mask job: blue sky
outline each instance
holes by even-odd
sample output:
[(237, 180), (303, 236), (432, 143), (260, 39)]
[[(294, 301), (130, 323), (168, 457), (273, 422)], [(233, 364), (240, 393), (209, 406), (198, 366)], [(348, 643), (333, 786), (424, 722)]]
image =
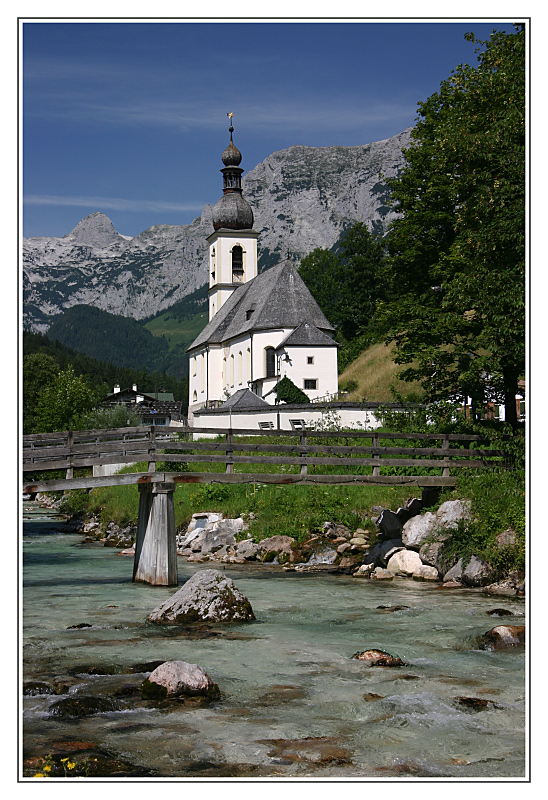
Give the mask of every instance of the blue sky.
[(192, 22), (29, 22), (23, 24), (23, 232), (25, 236), (60, 236), (70, 231), (82, 218), (98, 210), (110, 216), (118, 232), (133, 236), (155, 224), (186, 224), (196, 217), (206, 203), (214, 204), (222, 194), (221, 152), (229, 141), (227, 111), (234, 112), (234, 141), (243, 154), (242, 167), (248, 172), (272, 152), (297, 144), (315, 146), (356, 145), (391, 137), (414, 123), (418, 102), (429, 97), (460, 62), (477, 63), (473, 45), (463, 39), (466, 30), (485, 40), (493, 29), (513, 30), (511, 23), (487, 22), (481, 21), (419, 22), (196, 23)]

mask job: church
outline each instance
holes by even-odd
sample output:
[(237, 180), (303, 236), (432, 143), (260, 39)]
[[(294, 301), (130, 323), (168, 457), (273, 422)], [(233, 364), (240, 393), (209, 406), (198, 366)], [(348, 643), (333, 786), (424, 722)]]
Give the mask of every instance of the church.
[(189, 423), (199, 409), (233, 407), (236, 402), (249, 408), (269, 410), (277, 401), (277, 383), (286, 376), (313, 401), (336, 395), (338, 391), (337, 346), (333, 338), (335, 331), (300, 277), (296, 265), (288, 259), (258, 275), (258, 234), (253, 228), (254, 219), (251, 207), (242, 194), (241, 177), (244, 170), (239, 166), (243, 157), (234, 144), (232, 118), (230, 113), (230, 142), (222, 154), (223, 194), (213, 209), (213, 231), (207, 238), (209, 246), (209, 323), (189, 347)]

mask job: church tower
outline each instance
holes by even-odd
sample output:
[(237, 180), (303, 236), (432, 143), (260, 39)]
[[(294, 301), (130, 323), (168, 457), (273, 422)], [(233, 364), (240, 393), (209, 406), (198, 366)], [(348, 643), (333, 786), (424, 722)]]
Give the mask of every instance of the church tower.
[(258, 233), (253, 230), (253, 213), (249, 204), (242, 195), (241, 176), (244, 171), (239, 165), (243, 157), (233, 142), (232, 113), (229, 113), (230, 123), (230, 141), (222, 155), (223, 167), (223, 195), (213, 209), (213, 223), (214, 231), (207, 239), (209, 246), (209, 321), (237, 288), (257, 276), (257, 245)]

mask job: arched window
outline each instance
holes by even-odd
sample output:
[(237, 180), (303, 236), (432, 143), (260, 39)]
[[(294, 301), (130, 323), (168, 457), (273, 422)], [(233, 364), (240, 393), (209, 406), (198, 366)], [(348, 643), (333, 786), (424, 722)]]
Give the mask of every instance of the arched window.
[(233, 388), (234, 384), (234, 355), (232, 354), (230, 358), (230, 384)]
[(242, 372), (243, 374), (243, 360), (242, 353), (243, 352), (239, 351), (238, 358), (238, 382), (240, 386), (242, 383), (243, 377)]
[(273, 347), (268, 347), (270, 348), (266, 348), (266, 378), (275, 377), (276, 373), (276, 364), (275, 351)]
[(197, 402), (197, 392), (198, 391), (194, 390), (193, 395), (193, 402)]
[(232, 278), (233, 282), (242, 282), (244, 269), (243, 268), (243, 248), (239, 245), (235, 245), (232, 249)]

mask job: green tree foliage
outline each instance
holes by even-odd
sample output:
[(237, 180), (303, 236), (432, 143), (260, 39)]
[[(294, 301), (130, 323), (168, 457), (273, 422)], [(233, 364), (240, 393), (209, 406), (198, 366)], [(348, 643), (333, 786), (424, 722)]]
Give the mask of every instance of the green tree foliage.
[(337, 329), (337, 338), (341, 341), (349, 342), (359, 335), (371, 330), (375, 312), (376, 301), (382, 296), (384, 253), (383, 243), (375, 238), (369, 231), (365, 223), (356, 223), (343, 235), (336, 253), (318, 247), (301, 261), (299, 273), (327, 318)]
[(279, 382), (277, 386), (277, 401), (285, 403), (310, 403), (310, 398), (285, 375)]
[(104, 408), (96, 408), (86, 413), (76, 416), (73, 421), (73, 430), (113, 429), (127, 426), (134, 427), (141, 425), (141, 418), (131, 409), (124, 404), (120, 403), (115, 406)]
[(87, 384), (83, 378), (75, 373), (74, 368), (70, 367), (66, 370), (58, 373), (38, 394), (35, 407), (35, 428), (37, 432), (44, 432), (70, 430), (76, 427), (78, 418), (85, 413), (91, 411), (100, 396), (96, 389)]
[(478, 66), (459, 65), (433, 96), (419, 105), (419, 118), (412, 134), (412, 144), (405, 152), (407, 164), (399, 177), (390, 181), (395, 209), (403, 215), (392, 224), (388, 240), (389, 257), (387, 268), (388, 302), (380, 304), (380, 316), (387, 332), (387, 341), (396, 341), (396, 363), (410, 366), (399, 376), (407, 380), (421, 380), (427, 401), (474, 395), (477, 401), (505, 401), (506, 419), (516, 424), (515, 397), (518, 379), (524, 373), (525, 257), (525, 31), (521, 29), (512, 34), (494, 32), (486, 43), (467, 33), (466, 39), (478, 45)]
[(59, 372), (59, 365), (53, 357), (42, 352), (38, 352), (23, 356), (23, 428), (24, 434), (35, 432), (35, 408), (38, 397), (43, 388), (54, 380)]
[(169, 347), (165, 337), (152, 335), (139, 321), (113, 314), (91, 306), (78, 305), (70, 308), (54, 318), (48, 332), (49, 338), (59, 340), (64, 344), (88, 356), (125, 367), (150, 371), (167, 369), (170, 365)]

